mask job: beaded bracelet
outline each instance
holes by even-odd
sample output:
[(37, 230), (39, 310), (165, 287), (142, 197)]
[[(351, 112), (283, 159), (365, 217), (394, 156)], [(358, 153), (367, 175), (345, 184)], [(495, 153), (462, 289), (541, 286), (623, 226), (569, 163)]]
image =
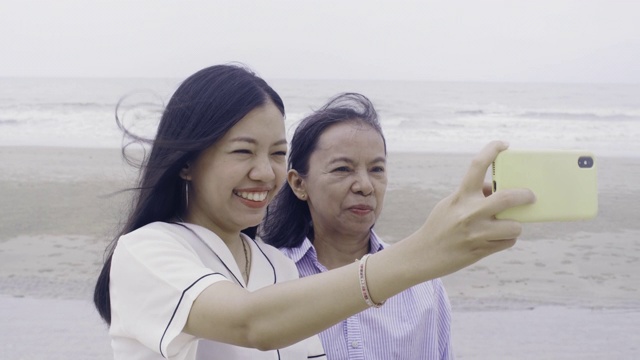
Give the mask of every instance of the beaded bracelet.
[(366, 266), (368, 258), (370, 254), (366, 254), (360, 259), (359, 266), (359, 278), (362, 295), (365, 301), (369, 307), (373, 307), (378, 308), (382, 306), (386, 302), (384, 301), (379, 303), (375, 303), (371, 298), (368, 288), (366, 278)]

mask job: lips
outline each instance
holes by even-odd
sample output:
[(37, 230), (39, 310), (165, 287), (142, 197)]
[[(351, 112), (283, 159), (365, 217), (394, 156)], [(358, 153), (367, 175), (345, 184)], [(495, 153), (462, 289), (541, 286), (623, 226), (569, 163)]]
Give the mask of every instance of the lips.
[(234, 195), (238, 197), (241, 203), (250, 208), (257, 209), (266, 207), (268, 203), (267, 198), (268, 198), (269, 190), (260, 189), (258, 190), (238, 190), (234, 191)]
[(261, 202), (265, 200), (267, 198), (268, 192), (269, 191), (258, 191), (260, 192), (255, 191), (251, 192), (252, 191), (236, 191), (235, 194), (236, 195), (246, 200), (257, 202)]
[(348, 208), (351, 209), (365, 211), (372, 211), (373, 209), (373, 207), (368, 205), (355, 205)]
[(357, 205), (349, 207), (349, 210), (353, 213), (359, 215), (366, 215), (372, 212), (373, 212), (373, 207), (368, 205), (364, 205), (360, 204), (361, 205)]

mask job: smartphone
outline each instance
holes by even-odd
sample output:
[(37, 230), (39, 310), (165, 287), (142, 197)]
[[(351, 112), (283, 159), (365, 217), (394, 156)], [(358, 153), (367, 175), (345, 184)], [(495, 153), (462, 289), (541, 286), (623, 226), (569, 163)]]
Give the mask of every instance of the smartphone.
[(594, 218), (597, 214), (598, 208), (597, 173), (597, 164), (595, 156), (591, 152), (572, 150), (525, 150), (507, 149), (499, 154), (493, 163), (492, 168), (493, 193), (504, 189), (527, 188), (533, 191), (537, 199), (534, 204), (519, 206), (508, 209), (496, 215), (497, 219), (511, 219), (524, 222), (570, 221)]

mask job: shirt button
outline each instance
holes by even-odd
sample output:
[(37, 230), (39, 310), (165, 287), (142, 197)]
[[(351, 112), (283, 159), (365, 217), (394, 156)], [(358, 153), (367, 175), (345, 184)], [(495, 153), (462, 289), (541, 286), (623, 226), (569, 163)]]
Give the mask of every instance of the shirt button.
[(356, 342), (355, 340), (351, 342), (352, 349), (353, 348), (358, 348), (359, 344), (357, 340)]

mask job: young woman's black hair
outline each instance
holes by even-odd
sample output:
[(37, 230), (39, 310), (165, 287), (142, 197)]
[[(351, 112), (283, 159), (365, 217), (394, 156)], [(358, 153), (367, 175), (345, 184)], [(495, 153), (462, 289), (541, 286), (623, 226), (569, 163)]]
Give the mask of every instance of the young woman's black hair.
[[(170, 222), (180, 217), (185, 209), (185, 182), (179, 175), (181, 169), (203, 151), (218, 141), (231, 128), (248, 113), (254, 109), (270, 101), (284, 114), (284, 104), (279, 95), (262, 79), (245, 67), (233, 65), (218, 65), (203, 69), (186, 79), (173, 94), (163, 113), (149, 156), (142, 166), (142, 172), (130, 213), (125, 225), (107, 249), (105, 263), (97, 281), (94, 293), (94, 303), (102, 318), (109, 324), (111, 323), (110, 298), (109, 288), (111, 261), (114, 249), (120, 236), (153, 222), (160, 221)], [(256, 227), (243, 230), (247, 235), (255, 237)], [(116, 116), (119, 125), (127, 135), (132, 135), (127, 130)], [(138, 141), (143, 139), (134, 136)]]

